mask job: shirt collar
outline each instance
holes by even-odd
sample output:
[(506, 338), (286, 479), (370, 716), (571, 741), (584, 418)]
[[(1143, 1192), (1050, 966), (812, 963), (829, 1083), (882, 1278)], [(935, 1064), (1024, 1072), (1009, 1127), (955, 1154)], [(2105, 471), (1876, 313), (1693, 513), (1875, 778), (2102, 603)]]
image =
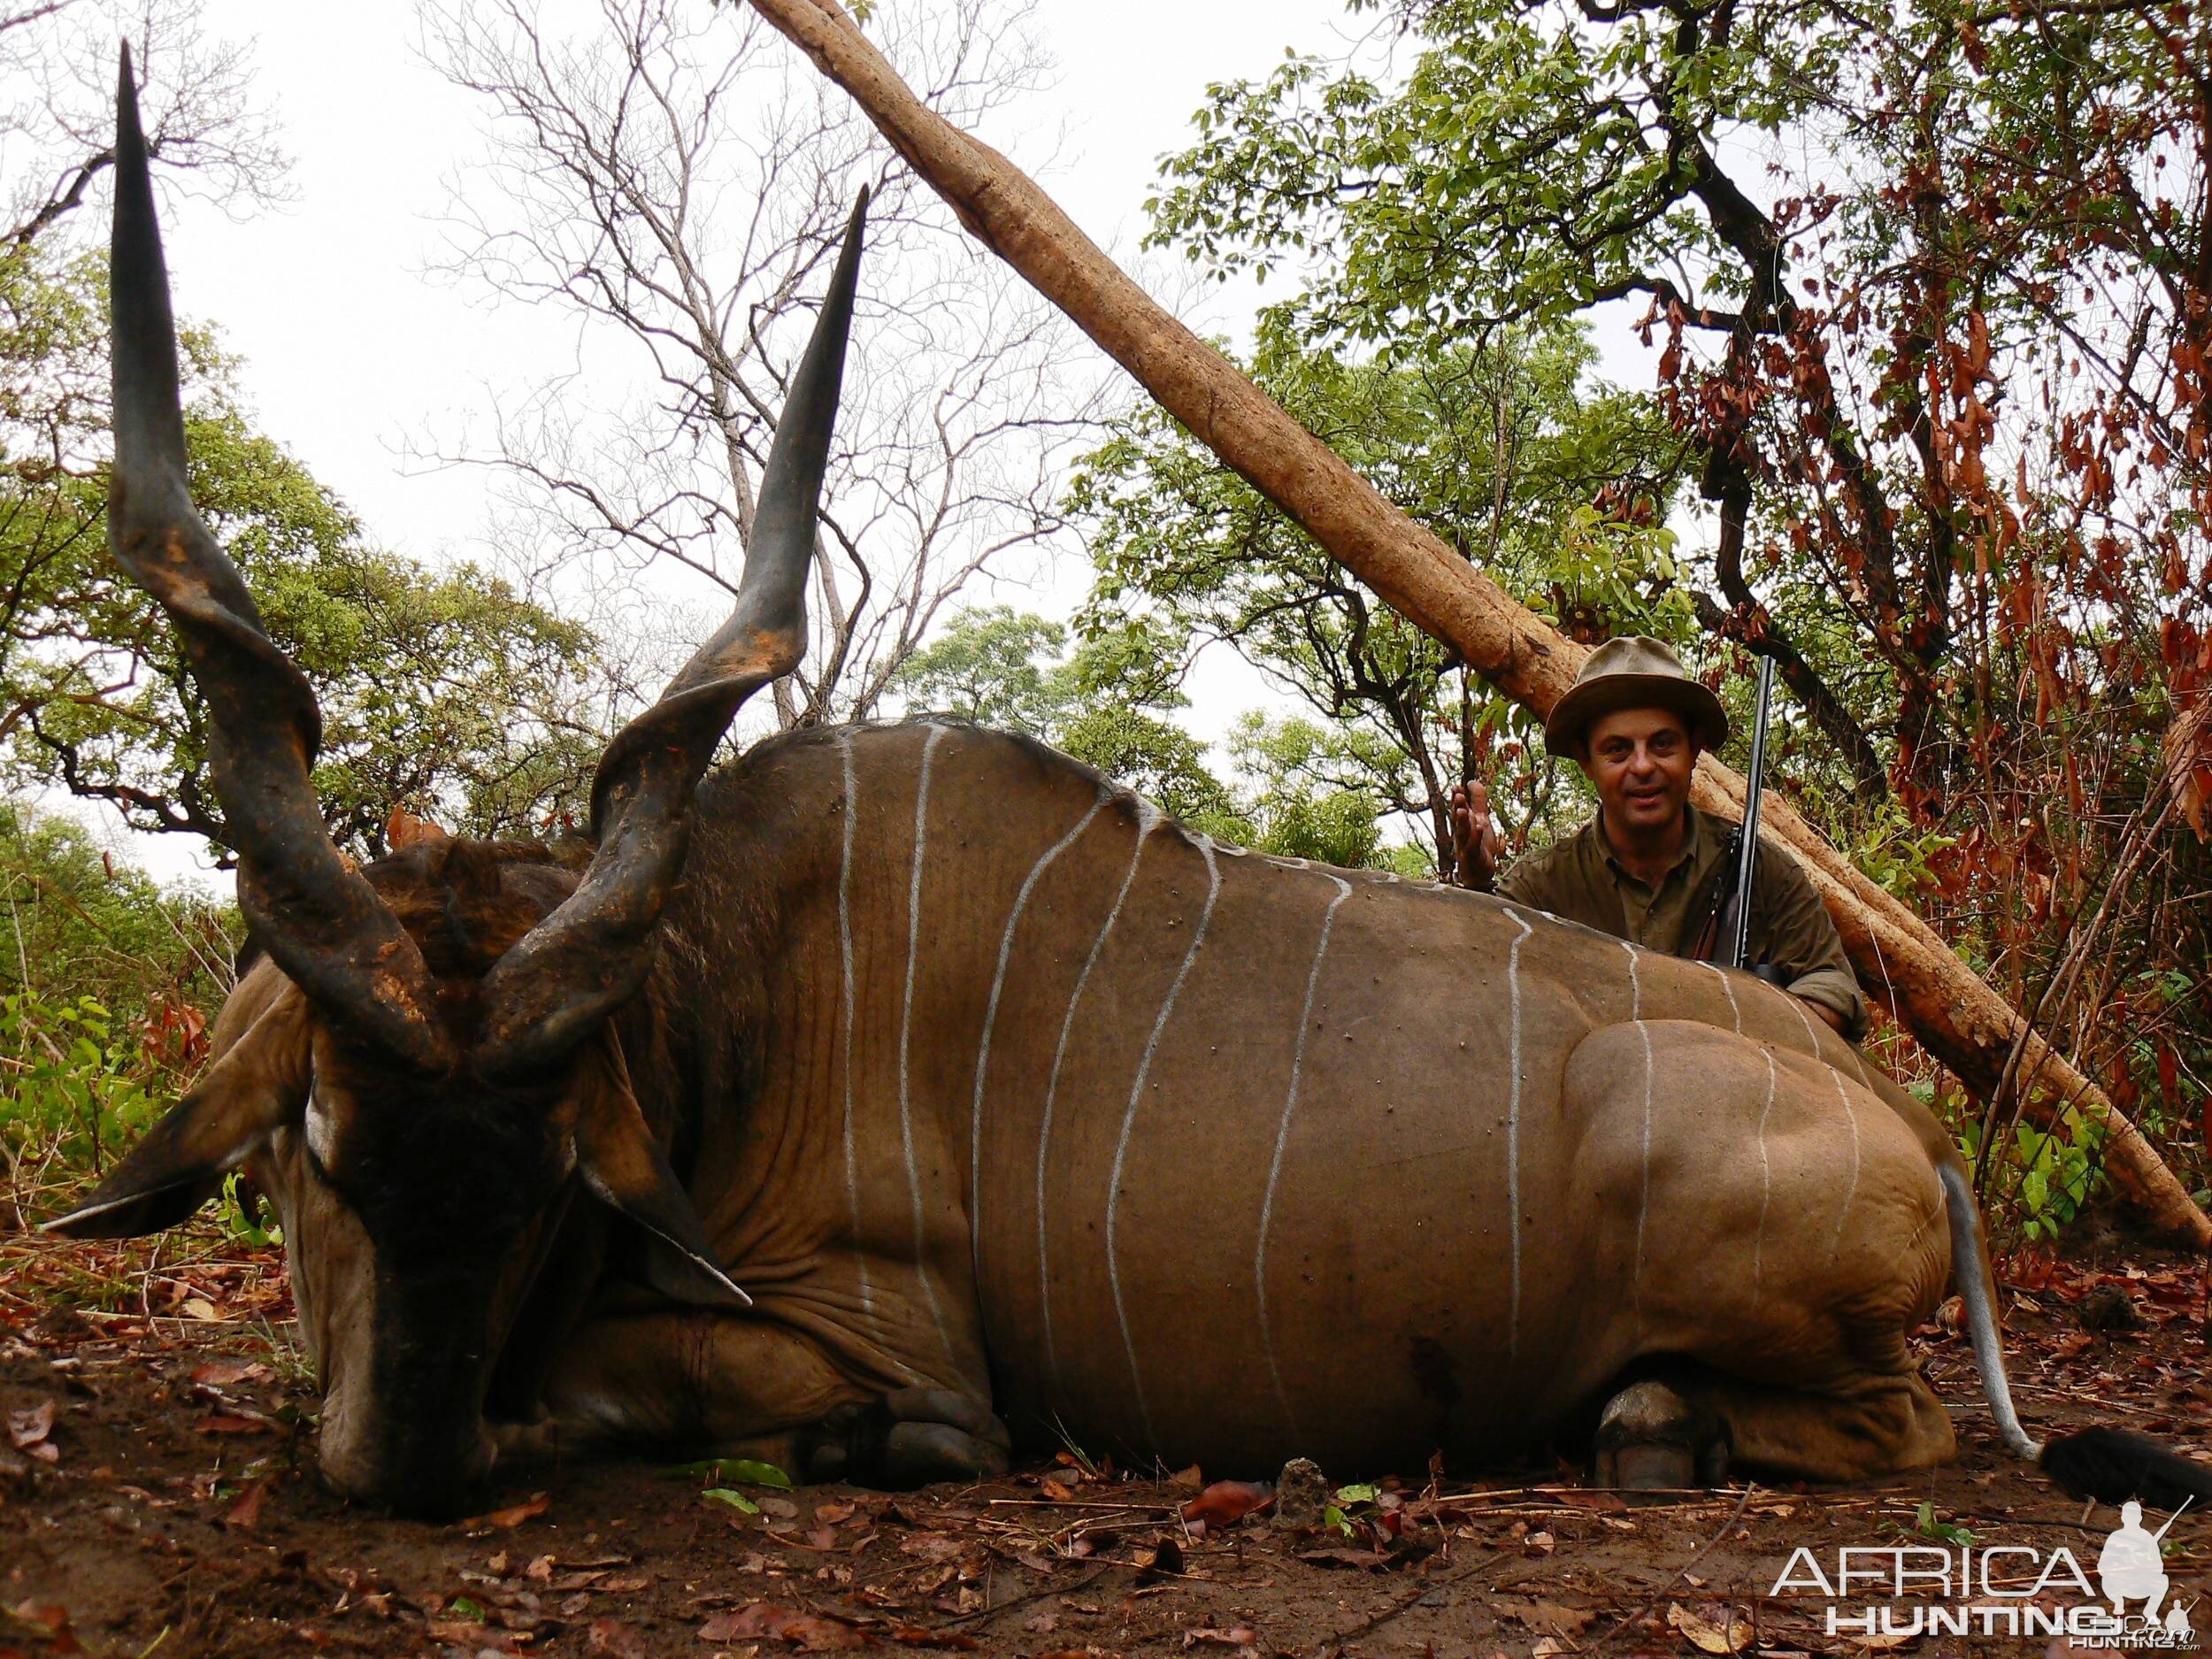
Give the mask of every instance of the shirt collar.
[[(1684, 808), (1686, 833), (1681, 850), (1666, 872), (1669, 877), (1677, 871), (1694, 864), (1700, 855), (1704, 830), (1704, 821), (1694, 805), (1686, 802)], [(1594, 847), (1605, 865), (1617, 876), (1632, 880), (1639, 879), (1617, 858), (1605, 833), (1601, 806), (1592, 818), (1588, 829)]]

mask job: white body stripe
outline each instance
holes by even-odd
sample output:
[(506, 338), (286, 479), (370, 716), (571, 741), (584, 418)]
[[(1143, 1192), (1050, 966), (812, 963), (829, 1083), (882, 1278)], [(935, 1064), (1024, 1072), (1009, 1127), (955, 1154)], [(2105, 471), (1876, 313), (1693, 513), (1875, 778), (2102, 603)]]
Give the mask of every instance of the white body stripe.
[(1862, 1160), (1862, 1135), (1842, 1074), (1832, 1066), (1827, 1066), (1851, 1131), (1853, 1152), (1851, 1176), (1839, 1214), (1832, 1246), (1832, 1258), (1839, 1255), (1845, 1227), (1861, 1176)]
[(1198, 843), (1209, 876), (1209, 891), (1193, 936), (1153, 1025), (1131, 1088), (1110, 1171), (1105, 1217), (1105, 1250), (1113, 1301), (1148, 1447), (1156, 1443), (1122, 1293), (1117, 1250), (1118, 1202), (1126, 1156), (1143, 1089), (1162, 1035), (1190, 970), (1203, 942), (1219, 891), (1219, 870), (1210, 841)]
[(973, 1256), (979, 1283), (980, 1279), (980, 1159), (985, 1094), (992, 1038), (1018, 924), (1028, 901), (1047, 870), (1075, 842), (1098, 815), (1108, 797), (1102, 790), (1079, 820), (1035, 862), (1018, 891), (1004, 928), (979, 1041), (972, 1116), (970, 1180), (970, 1227)]
[(1508, 950), (1510, 1031), (1509, 1062), (1508, 1157), (1508, 1226), (1509, 1240), (1510, 1310), (1509, 1333), (1509, 1357), (1517, 1357), (1522, 1295), (1521, 1235), (1523, 1225), (1520, 1203), (1519, 1123), (1523, 1086), (1523, 1012), (1519, 968), (1520, 948), (1534, 930), (1529, 922), (1514, 910), (1507, 912), (1520, 930)]
[(1809, 1041), (1810, 1056), (1817, 1062), (1826, 1064), (1822, 1059), (1819, 1036), (1802, 1000), (1789, 993), (1778, 987), (1778, 994), (1783, 996), (1803, 1026)]
[(1621, 945), (1627, 956), (1631, 996), (1630, 1020), (1640, 1019), (1640, 987), (1638, 948), (1627, 941), (1621, 941)]
[(947, 728), (932, 724), (924, 741), (914, 815), (914, 838), (909, 896), (909, 939), (902, 998), (898, 1066), (898, 1101), (902, 1147), (909, 1184), (913, 1230), (915, 1268), (941, 1341), (949, 1360), (956, 1352), (938, 1295), (925, 1260), (925, 1216), (912, 1132), (910, 1060), (911, 1021), (918, 952), (921, 895), (926, 844), (926, 818), (934, 748), (945, 736)]
[(1758, 1229), (1755, 1237), (1754, 1302), (1755, 1308), (1762, 1294), (1763, 1236), (1768, 1220), (1771, 1193), (1771, 1168), (1767, 1136), (1768, 1123), (1778, 1092), (1778, 1073), (1771, 1049), (1762, 1044), (1761, 1051), (1767, 1069), (1767, 1091), (1757, 1128), (1757, 1145), (1762, 1179), (1762, 1196)]
[(864, 1250), (860, 1243), (854, 1105), (853, 1055), (855, 981), (850, 914), (850, 883), (855, 847), (857, 798), (851, 733), (849, 730), (839, 740), (845, 798), (838, 895), (838, 908), (841, 963), (841, 996), (843, 1087), (842, 1144), (849, 1216), (853, 1230), (862, 1309), (872, 1323), (875, 1317), (873, 1294)]
[(1646, 1230), (1650, 1201), (1653, 1110), (1655, 1062), (1648, 1025), (1640, 1018), (1633, 1022), (1641, 1041), (1644, 1061), (1641, 1138), (1641, 1183), (1637, 1224), (1632, 1297), (1641, 1322), (1641, 1282), (1643, 1272)]
[(1281, 1169), (1290, 1126), (1299, 1097), (1303, 1056), (1315, 999), (1336, 910), (1351, 892), (1350, 883), (1333, 875), (1328, 878), (1337, 889), (1325, 913), (1298, 1021), (1293, 1051), (1288, 1088), (1263, 1191), (1255, 1256), (1254, 1275), (1262, 1343), (1277, 1395), (1294, 1440), (1300, 1437), (1297, 1421), (1286, 1392), (1272, 1343), (1267, 1300), (1265, 1263), (1274, 1194)]
[(1045, 1186), (1049, 1140), (1058, 1081), (1074, 1018), (1087, 982), (1117, 922), (1136, 874), (1147, 842), (1158, 818), (1141, 814), (1135, 843), (1126, 872), (1071, 992), (1054, 1056), (1041, 1124), (1035, 1169), (1036, 1218), (1041, 1311), (1048, 1379), (1052, 1386), (1057, 1386), (1056, 1353), (1052, 1327)]
[(1737, 1035), (1743, 1035), (1741, 1011), (1728, 972), (1715, 963), (1706, 962), (1701, 964), (1709, 969), (1720, 981), (1731, 1009), (1734, 1030)]

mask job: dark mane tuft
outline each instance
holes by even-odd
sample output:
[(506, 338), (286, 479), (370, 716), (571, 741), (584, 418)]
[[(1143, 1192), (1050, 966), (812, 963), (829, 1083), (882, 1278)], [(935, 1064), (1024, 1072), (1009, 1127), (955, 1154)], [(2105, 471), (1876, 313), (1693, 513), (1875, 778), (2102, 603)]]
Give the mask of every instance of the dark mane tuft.
[(420, 949), (431, 972), (442, 980), (480, 977), (572, 891), (589, 849), (520, 841), (487, 841), (457, 837), (417, 845), (388, 856), (366, 867), (368, 879)]

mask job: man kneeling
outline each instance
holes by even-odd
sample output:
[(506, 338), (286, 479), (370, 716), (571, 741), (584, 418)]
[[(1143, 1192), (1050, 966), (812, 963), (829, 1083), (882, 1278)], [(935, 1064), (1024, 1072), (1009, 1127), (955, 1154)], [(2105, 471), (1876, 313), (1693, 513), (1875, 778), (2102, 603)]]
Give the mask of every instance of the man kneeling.
[[(1599, 811), (1581, 831), (1497, 872), (1501, 841), (1481, 781), (1455, 787), (1451, 805), (1455, 880), (1665, 953), (1701, 960), (1713, 959), (1733, 864), (1727, 855), (1733, 826), (1699, 813), (1687, 798), (1697, 757), (1725, 742), (1729, 721), (1717, 696), (1687, 674), (1671, 651), (1657, 639), (1632, 637), (1612, 640), (1595, 650), (1546, 723), (1546, 745), (1580, 764), (1599, 798)], [(1834, 1029), (1855, 1041), (1866, 1028), (1867, 1009), (1836, 929), (1801, 866), (1787, 853), (1763, 837), (1750, 897), (1748, 964), (1763, 964)]]

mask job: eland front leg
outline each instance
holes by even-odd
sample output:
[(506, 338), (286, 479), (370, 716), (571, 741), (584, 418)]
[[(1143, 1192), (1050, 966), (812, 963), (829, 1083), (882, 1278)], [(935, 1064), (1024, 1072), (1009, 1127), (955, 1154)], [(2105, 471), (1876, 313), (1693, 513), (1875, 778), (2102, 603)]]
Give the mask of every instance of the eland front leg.
[(755, 1316), (702, 1310), (653, 1310), (603, 1317), (585, 1325), (544, 1388), (547, 1419), (503, 1438), (503, 1454), (628, 1442), (680, 1448), (702, 1455), (749, 1457), (771, 1463), (797, 1478), (902, 1489), (941, 1479), (972, 1480), (1003, 1474), (1010, 1458), (1010, 1435), (987, 1402), (960, 1389), (923, 1386), (882, 1388), (858, 1384), (814, 1339)]

